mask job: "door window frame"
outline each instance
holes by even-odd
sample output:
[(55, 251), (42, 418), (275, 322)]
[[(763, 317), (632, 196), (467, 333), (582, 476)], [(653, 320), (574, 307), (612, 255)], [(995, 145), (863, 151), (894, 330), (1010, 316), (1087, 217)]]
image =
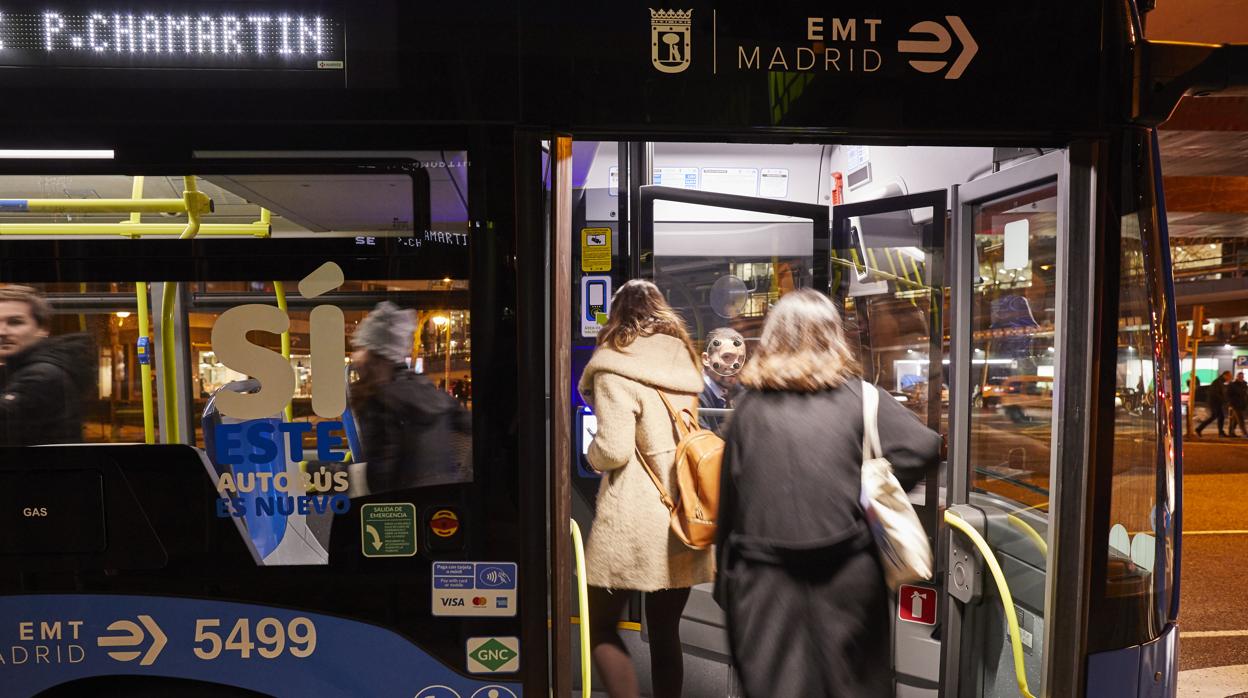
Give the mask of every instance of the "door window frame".
[[(1067, 148), (1054, 151), (974, 181), (953, 187), (950, 284), (952, 297), (950, 453), (949, 502), (963, 504), (969, 502), (970, 385), (973, 287), (976, 273), (974, 215), (976, 206), (1023, 191), (1057, 183), (1057, 238), (1055, 306), (1055, 383), (1063, 387), (1054, 394), (1050, 465), (1050, 492), (1041, 692), (1045, 695), (1077, 695), (1084, 685), (1085, 625), (1088, 613), (1086, 583), (1089, 571), (1084, 553), (1089, 545), (1089, 489), (1091, 430), (1095, 418), (1091, 412), (1095, 320), (1092, 293), (1096, 271), (1098, 222), (1093, 203), (1097, 149), (1087, 143), (1073, 143)], [(970, 686), (962, 686), (962, 629), (959, 614), (947, 613), (943, 669), (946, 695), (965, 695)], [(1071, 299), (1084, 299), (1085, 307), (1071, 307)]]

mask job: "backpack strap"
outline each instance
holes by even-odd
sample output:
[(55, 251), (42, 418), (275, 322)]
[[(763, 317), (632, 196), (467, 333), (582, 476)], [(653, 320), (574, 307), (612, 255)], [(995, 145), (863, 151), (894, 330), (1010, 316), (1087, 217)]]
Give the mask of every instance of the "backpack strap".
[(863, 422), (863, 433), (862, 456), (864, 461), (883, 457), (883, 450), (881, 446), (878, 431), (878, 406), (879, 398), (876, 387), (865, 380), (862, 380)]
[[(678, 441), (696, 429), (695, 425), (698, 425), (696, 410), (697, 412), (696, 399), (693, 408), (677, 411), (664, 393), (656, 388), (656, 391), (664, 404), (675, 427), (678, 433)], [(684, 418), (688, 419), (687, 423)]]
[(662, 503), (670, 512), (675, 510), (676, 506), (656, 473), (651, 467), (639, 448), (634, 448), (639, 461), (658, 490)]
[[(687, 424), (697, 424), (696, 417), (689, 409), (679, 411), (675, 410), (671, 403), (664, 393), (656, 388), (656, 391), (666, 408), (678, 434), (677, 443), (694, 429), (685, 423), (682, 417), (686, 417), (691, 421)], [(635, 446), (635, 451), (639, 461), (659, 492), (662, 503), (670, 511), (675, 511), (676, 506), (670, 495), (655, 471), (650, 465), (638, 447)]]

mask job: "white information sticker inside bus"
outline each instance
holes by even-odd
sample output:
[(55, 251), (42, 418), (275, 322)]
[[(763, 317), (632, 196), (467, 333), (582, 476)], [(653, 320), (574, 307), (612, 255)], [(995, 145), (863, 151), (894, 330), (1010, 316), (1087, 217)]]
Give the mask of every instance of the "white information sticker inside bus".
[(517, 616), (517, 564), (508, 562), (432, 562), (432, 615), (437, 616), (512, 617)]
[(787, 198), (789, 170), (780, 168), (763, 168), (761, 172), (761, 176), (759, 188), (759, 197), (772, 198), (782, 199)]

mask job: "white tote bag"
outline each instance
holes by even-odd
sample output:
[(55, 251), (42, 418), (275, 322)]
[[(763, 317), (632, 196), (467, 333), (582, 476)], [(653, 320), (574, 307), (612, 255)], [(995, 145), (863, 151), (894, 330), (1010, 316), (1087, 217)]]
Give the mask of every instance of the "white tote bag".
[(877, 421), (879, 397), (875, 386), (862, 380), (863, 406), (863, 435), (861, 481), (861, 502), (874, 539), (878, 548), (887, 583), (894, 589), (903, 584), (930, 579), (933, 571), (933, 556), (926, 534), (905, 492), (894, 475), (891, 464), (884, 457), (879, 438)]

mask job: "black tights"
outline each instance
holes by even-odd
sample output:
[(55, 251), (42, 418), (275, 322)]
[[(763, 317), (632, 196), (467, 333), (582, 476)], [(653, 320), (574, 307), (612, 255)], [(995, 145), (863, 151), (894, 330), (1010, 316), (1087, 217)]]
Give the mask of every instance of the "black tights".
[[(640, 694), (637, 677), (628, 652), (618, 632), (617, 624), (632, 593), (626, 590), (611, 590), (590, 586), (589, 596), (592, 654), (595, 665), (610, 698), (637, 698)], [(680, 698), (683, 680), (683, 656), (679, 633), (679, 622), (690, 593), (688, 587), (645, 593), (645, 609), (649, 639), (653, 693), (654, 698)]]

